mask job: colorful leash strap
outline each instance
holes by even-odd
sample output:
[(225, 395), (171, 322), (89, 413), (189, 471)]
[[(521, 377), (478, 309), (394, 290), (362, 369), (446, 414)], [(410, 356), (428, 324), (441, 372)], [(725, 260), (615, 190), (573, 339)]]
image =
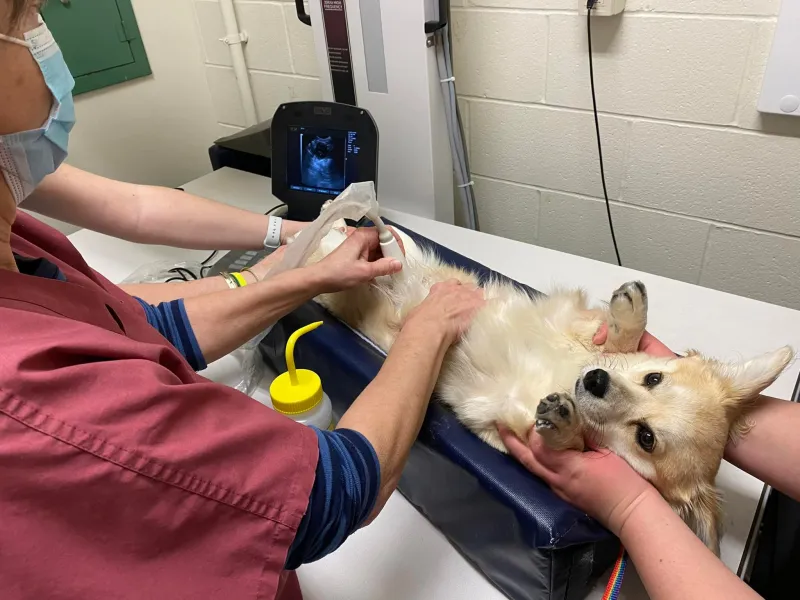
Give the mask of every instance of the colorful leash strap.
[(619, 595), (627, 563), (627, 556), (624, 547), (621, 547), (619, 555), (611, 574), (604, 594), (601, 600), (617, 600)]

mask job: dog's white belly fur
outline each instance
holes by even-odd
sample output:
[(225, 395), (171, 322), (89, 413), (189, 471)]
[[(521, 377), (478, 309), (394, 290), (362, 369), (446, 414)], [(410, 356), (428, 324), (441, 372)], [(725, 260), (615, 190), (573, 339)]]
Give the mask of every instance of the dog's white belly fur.
[[(525, 435), (535, 421), (537, 405), (542, 398), (554, 392), (572, 391), (581, 371), (598, 354), (590, 340), (605, 316), (605, 309), (588, 309), (585, 295), (579, 291), (557, 291), (546, 297), (531, 299), (526, 293), (507, 283), (492, 282), (484, 287), (487, 304), (479, 313), (461, 342), (448, 352), (437, 387), (439, 398), (452, 408), (459, 420), (488, 443), (499, 449), (504, 449), (496, 429), (498, 423), (505, 425), (519, 435)], [(347, 292), (322, 296), (317, 300), (335, 315), (388, 351), (408, 313), (423, 301), (433, 284), (455, 278), (467, 283), (477, 283), (474, 276), (443, 263), (434, 255), (419, 248), (408, 236), (402, 235), (408, 262), (402, 273)], [(333, 251), (345, 237), (335, 229), (323, 241), (313, 262)]]

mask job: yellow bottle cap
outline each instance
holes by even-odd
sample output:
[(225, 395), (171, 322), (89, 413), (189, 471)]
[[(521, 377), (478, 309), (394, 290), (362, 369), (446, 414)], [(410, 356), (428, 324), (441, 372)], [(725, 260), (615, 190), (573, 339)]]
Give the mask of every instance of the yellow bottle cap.
[(278, 412), (288, 415), (297, 415), (313, 409), (321, 400), (323, 396), (321, 379), (315, 372), (304, 369), (296, 369), (293, 354), (295, 345), (299, 337), (321, 326), (324, 322), (317, 322), (306, 326), (294, 332), (287, 341), (285, 355), (288, 371), (277, 377), (270, 386), (270, 394), (273, 406)]

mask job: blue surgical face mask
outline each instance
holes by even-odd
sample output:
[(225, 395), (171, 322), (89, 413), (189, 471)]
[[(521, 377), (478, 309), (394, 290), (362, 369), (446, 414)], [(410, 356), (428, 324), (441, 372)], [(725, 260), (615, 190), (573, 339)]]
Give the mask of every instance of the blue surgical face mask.
[(67, 156), (69, 134), (75, 123), (75, 114), (72, 93), (74, 81), (61, 52), (46, 24), (40, 19), (40, 26), (24, 35), (24, 40), (0, 34), (0, 41), (18, 44), (29, 48), (43, 75), (44, 79), (54, 98), (50, 114), (46, 122), (38, 129), (7, 135), (0, 135), (0, 168), (18, 206), (46, 176), (53, 173)]

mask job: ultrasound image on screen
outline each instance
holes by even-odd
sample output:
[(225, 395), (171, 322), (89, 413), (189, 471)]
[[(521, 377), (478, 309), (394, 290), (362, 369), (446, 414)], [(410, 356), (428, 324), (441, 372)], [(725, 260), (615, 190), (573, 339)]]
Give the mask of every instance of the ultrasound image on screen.
[(354, 132), (328, 129), (294, 127), (290, 129), (288, 142), (287, 181), (290, 189), (322, 194), (337, 195), (347, 187), (355, 175), (354, 170), (356, 163), (353, 159), (358, 152)]
[(308, 187), (330, 190), (344, 190), (344, 178), (346, 143), (344, 137), (335, 137), (331, 135), (321, 135), (313, 134), (301, 134), (302, 160), (301, 173), (302, 183)]

